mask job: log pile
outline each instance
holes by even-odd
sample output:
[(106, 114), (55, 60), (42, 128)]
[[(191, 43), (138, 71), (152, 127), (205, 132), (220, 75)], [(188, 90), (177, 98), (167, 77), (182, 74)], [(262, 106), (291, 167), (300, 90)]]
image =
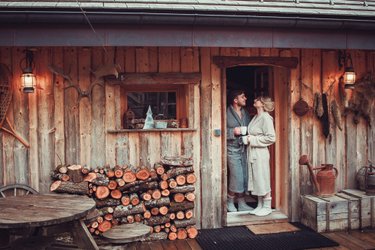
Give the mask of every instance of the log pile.
[(109, 165), (91, 170), (80, 165), (58, 166), (51, 175), (54, 181), (51, 185), (50, 190), (56, 192), (87, 195), (93, 198), (96, 203), (96, 210), (88, 216), (86, 222), (88, 229), (92, 234), (97, 235), (107, 231), (118, 224), (141, 222), (151, 227), (153, 233), (145, 240), (157, 240), (166, 239), (173, 240), (178, 239), (195, 238), (198, 232), (195, 226), (194, 212), (195, 192), (194, 184), (196, 180), (192, 160), (179, 157), (164, 158), (151, 169), (145, 167), (121, 166), (110, 167)]

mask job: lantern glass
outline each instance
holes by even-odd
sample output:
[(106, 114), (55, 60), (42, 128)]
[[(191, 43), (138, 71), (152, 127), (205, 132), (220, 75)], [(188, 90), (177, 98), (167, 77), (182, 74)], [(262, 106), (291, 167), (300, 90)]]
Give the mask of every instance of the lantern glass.
[(353, 70), (349, 68), (350, 69), (346, 69), (344, 75), (344, 81), (346, 88), (354, 87), (355, 82), (356, 78), (356, 74), (355, 74), (354, 70)]
[(35, 75), (32, 73), (23, 73), (21, 77), (22, 83), (22, 88), (24, 93), (33, 93), (34, 91), (36, 80)]

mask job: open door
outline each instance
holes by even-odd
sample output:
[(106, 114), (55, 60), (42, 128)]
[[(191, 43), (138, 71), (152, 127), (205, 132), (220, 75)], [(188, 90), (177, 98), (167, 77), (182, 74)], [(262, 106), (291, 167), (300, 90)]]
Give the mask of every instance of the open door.
[[(272, 207), (277, 210), (270, 215), (272, 216), (259, 217), (242, 212), (227, 213), (227, 226), (236, 225), (255, 224), (265, 220), (275, 221), (275, 218), (280, 219), (287, 220), (287, 217), (279, 211), (286, 212), (287, 191), (283, 186), (287, 177), (285, 172), (287, 171), (287, 163), (285, 162), (288, 158), (288, 153), (286, 145), (287, 141), (287, 104), (288, 96), (287, 87), (288, 83), (289, 69), (279, 67), (267, 66), (239, 66), (237, 67), (227, 68), (225, 73), (226, 89), (227, 93), (233, 89), (240, 89), (244, 90), (248, 98), (246, 107), (252, 117), (257, 113), (253, 105), (254, 99), (259, 96), (270, 96), (275, 102), (275, 111), (270, 114), (274, 117), (277, 142), (269, 148), (271, 157), (270, 162), (271, 171)], [(252, 206), (256, 205), (256, 198), (250, 195), (246, 197), (248, 205)]]

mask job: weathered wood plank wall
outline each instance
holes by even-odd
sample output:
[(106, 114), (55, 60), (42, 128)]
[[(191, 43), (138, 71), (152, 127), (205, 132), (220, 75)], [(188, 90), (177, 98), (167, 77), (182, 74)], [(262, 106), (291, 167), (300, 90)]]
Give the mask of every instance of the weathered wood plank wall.
[[(222, 71), (210, 60), (213, 55), (232, 56), (274, 56), (297, 57), (300, 63), (296, 69), (291, 69), (289, 77), (285, 77), (285, 71), (275, 70), (274, 80), (280, 76), (280, 81), (288, 87), (287, 91), (276, 91), (276, 95), (283, 92), (278, 101), (287, 97), (288, 103), (287, 107), (279, 107), (288, 124), (277, 128), (280, 132), (289, 129), (281, 138), (289, 141), (289, 149), (276, 154), (284, 156), (290, 165), (276, 174), (279, 178), (276, 188), (285, 195), (280, 197), (276, 204), (289, 212), (291, 220), (298, 220), (300, 209), (300, 195), (310, 193), (312, 188), (307, 169), (298, 165), (298, 159), (301, 154), (309, 154), (314, 166), (328, 161), (338, 167), (340, 172), (337, 182), (337, 189), (355, 187), (355, 172), (369, 160), (375, 161), (375, 129), (367, 126), (363, 120), (357, 125), (352, 124), (352, 115), (346, 117), (343, 132), (336, 128), (331, 128), (332, 140), (325, 139), (321, 132), (320, 123), (312, 113), (300, 118), (291, 111), (292, 105), (302, 97), (312, 106), (314, 92), (327, 91), (331, 100), (339, 100), (337, 83), (341, 73), (338, 69), (336, 50), (320, 50), (236, 48), (199, 48), (139, 47), (95, 48), (38, 48), (35, 54), (38, 88), (34, 94), (23, 94), (20, 89), (20, 70), (19, 61), (24, 57), (23, 48), (0, 47), (0, 62), (7, 64), (13, 73), (14, 94), (12, 103), (8, 112), (8, 118), (18, 132), (30, 142), (31, 148), (27, 149), (17, 140), (5, 133), (0, 132), (0, 186), (17, 182), (28, 184), (42, 192), (47, 192), (50, 181), (49, 173), (61, 160), (66, 163), (78, 163), (94, 167), (106, 164), (129, 164), (150, 166), (163, 155), (180, 154), (193, 157), (198, 180), (196, 185), (198, 198), (196, 210), (196, 217), (203, 228), (221, 227), (226, 173), (222, 168), (223, 158), (222, 138), (213, 136), (213, 129), (219, 128), (224, 130), (222, 118), (224, 89), (221, 81)], [(120, 87), (110, 85), (94, 87), (91, 100), (84, 98), (77, 102), (78, 94), (73, 88), (63, 91), (64, 81), (61, 76), (53, 75), (48, 69), (48, 65), (52, 64), (62, 68), (82, 90), (87, 90), (94, 77), (91, 71), (104, 63), (118, 63), (125, 72), (202, 72), (201, 84), (189, 85), (189, 125), (197, 131), (157, 132), (133, 132), (107, 133), (107, 130), (120, 129), (123, 112), (120, 95)], [(366, 72), (375, 72), (375, 51), (350, 51), (355, 69), (359, 77)], [(327, 90), (333, 81), (332, 91)]]

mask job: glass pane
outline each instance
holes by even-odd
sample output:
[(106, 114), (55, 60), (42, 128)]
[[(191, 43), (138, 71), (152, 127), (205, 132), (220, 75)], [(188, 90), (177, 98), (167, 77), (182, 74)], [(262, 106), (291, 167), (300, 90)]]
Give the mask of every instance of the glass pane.
[(159, 119), (176, 119), (176, 92), (127, 92), (127, 102), (128, 107), (135, 113), (135, 119), (145, 118), (149, 106), (151, 106), (152, 111), (154, 119), (157, 115)]

